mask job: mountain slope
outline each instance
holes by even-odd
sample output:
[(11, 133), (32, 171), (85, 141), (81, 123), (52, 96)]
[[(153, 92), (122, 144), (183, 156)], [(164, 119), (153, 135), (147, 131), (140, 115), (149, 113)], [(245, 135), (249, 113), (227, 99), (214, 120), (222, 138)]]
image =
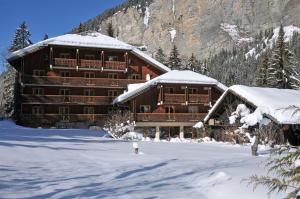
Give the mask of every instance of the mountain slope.
[(183, 1), (179, 0), (158, 0), (148, 1), (136, 0), (127, 2), (126, 6), (120, 6), (84, 23), (87, 30), (99, 30), (103, 33), (106, 33), (108, 23), (112, 23), (115, 34), (118, 38), (129, 43), (136, 44), (147, 45), (149, 53), (154, 53), (160, 47), (168, 54), (174, 43), (178, 48), (180, 53), (184, 56), (188, 57), (193, 53), (199, 58), (206, 58), (210, 55), (221, 51), (221, 49), (232, 49), (233, 46), (240, 46), (248, 42), (252, 41), (254, 36), (261, 30), (279, 26), (281, 22), (285, 25), (294, 25), (300, 27), (300, 1), (296, 0), (266, 0), (262, 1), (258, 0), (187, 0)]

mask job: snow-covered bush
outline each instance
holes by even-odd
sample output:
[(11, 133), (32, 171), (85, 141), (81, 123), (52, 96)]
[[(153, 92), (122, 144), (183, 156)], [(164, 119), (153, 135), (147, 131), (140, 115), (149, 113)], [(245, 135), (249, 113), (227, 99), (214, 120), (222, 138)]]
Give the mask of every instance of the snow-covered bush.
[(122, 136), (129, 132), (133, 132), (134, 128), (134, 121), (131, 121), (130, 113), (131, 112), (118, 110), (111, 113), (109, 118), (106, 121), (104, 125), (104, 130), (112, 137), (116, 139), (122, 138)]
[(268, 125), (272, 123), (269, 119), (264, 117), (265, 114), (268, 114), (268, 109), (263, 107), (258, 107), (252, 114), (249, 108), (244, 104), (239, 104), (237, 107), (236, 111), (233, 112), (229, 118), (230, 124), (235, 124), (237, 119), (240, 119), (239, 123), (241, 124), (241, 127), (237, 130), (238, 132), (247, 136), (251, 143), (252, 153), (253, 155), (257, 155), (258, 145), (260, 143), (264, 144), (265, 143), (269, 143), (272, 147), (278, 140), (282, 141), (282, 137), (279, 130), (275, 132), (272, 125)]

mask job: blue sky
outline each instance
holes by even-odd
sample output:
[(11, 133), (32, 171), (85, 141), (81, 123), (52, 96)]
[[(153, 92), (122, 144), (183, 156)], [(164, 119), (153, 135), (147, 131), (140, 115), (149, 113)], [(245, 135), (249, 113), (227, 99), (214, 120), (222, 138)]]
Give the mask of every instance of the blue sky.
[[(106, 9), (113, 7), (125, 1), (126, 0), (0, 0), (0, 53), (3, 54), (10, 45), (16, 28), (19, 26), (21, 22), (25, 20), (32, 35), (31, 39), (34, 43), (42, 40), (46, 32), (51, 37), (63, 34), (69, 31), (80, 23), (85, 21), (97, 15)], [(2, 59), (0, 59), (0, 72), (3, 71), (3, 64), (1, 63)]]

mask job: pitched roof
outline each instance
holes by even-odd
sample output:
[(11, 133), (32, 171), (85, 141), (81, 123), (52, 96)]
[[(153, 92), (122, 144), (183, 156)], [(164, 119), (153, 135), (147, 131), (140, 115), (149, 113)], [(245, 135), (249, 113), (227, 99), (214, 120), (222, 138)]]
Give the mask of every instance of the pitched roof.
[(267, 117), (268, 117), (278, 124), (300, 124), (300, 91), (296, 90), (284, 89), (269, 88), (253, 87), (239, 85), (235, 85), (228, 88), (219, 99), (209, 112), (207, 116), (205, 117), (204, 122), (208, 121), (212, 115), (221, 104), (223, 100), (224, 100), (228, 93), (231, 93), (241, 98), (256, 107), (254, 108), (261, 107), (266, 108), (268, 111)]
[(142, 52), (135, 47), (131, 45), (125, 43), (117, 39), (95, 32), (90, 33), (80, 34), (67, 34), (47, 39), (48, 40), (41, 41), (25, 48), (11, 53), (7, 58), (8, 61), (12, 61), (21, 57), (39, 50), (40, 49), (46, 47), (50, 45), (63, 46), (86, 47), (96, 48), (113, 49), (117, 49), (126, 50), (130, 51), (137, 56), (150, 64), (151, 64), (164, 71), (170, 71), (170, 69), (164, 65)]
[(169, 72), (155, 78), (145, 83), (139, 84), (135, 87), (131, 86), (131, 87), (128, 91), (121, 95), (116, 98), (113, 103), (118, 103), (129, 100), (130, 98), (134, 97), (150, 88), (151, 87), (156, 85), (160, 83), (181, 84), (197, 84), (214, 85), (218, 88), (223, 91), (227, 89), (228, 88), (216, 80), (207, 76), (191, 71), (186, 70), (182, 71), (174, 70)]

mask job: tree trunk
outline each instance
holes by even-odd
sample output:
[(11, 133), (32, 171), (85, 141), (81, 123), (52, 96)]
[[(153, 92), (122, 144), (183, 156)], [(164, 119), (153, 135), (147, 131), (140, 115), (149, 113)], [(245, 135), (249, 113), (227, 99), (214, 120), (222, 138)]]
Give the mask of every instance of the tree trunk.
[(255, 138), (255, 140), (251, 147), (252, 153), (253, 156), (257, 156), (258, 147), (259, 141), (259, 135), (260, 134), (256, 133)]

